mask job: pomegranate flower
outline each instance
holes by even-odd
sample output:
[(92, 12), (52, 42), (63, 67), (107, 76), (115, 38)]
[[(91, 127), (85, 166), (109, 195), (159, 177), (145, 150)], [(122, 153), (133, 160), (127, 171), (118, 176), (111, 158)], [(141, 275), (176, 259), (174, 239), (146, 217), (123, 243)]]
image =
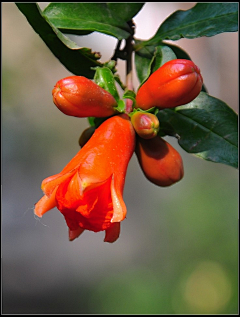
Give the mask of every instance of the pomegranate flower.
[(128, 115), (123, 114), (109, 118), (100, 125), (95, 131), (91, 138), (69, 163), (65, 167), (61, 173), (51, 176), (43, 180), (41, 187), (45, 195), (35, 204), (35, 214), (40, 217), (46, 212), (52, 208), (57, 207), (64, 217), (69, 228), (69, 240), (74, 240), (85, 230), (97, 232), (105, 230), (105, 242), (113, 242), (118, 239), (120, 232), (120, 223), (126, 216), (127, 209), (123, 199), (123, 192), (126, 173), (129, 161), (134, 151), (135, 145), (135, 133)]

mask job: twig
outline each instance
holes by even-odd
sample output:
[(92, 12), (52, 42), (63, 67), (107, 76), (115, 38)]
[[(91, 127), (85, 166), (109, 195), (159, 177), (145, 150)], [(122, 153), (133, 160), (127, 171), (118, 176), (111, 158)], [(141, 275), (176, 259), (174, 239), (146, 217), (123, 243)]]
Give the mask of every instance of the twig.
[[(133, 31), (132, 33), (126, 41), (126, 44), (125, 49), (127, 54), (126, 63), (126, 86), (128, 90), (133, 90), (133, 82), (132, 65), (132, 61), (133, 43), (133, 38), (134, 30), (135, 26), (132, 20), (128, 22), (129, 25)], [(126, 99), (126, 104), (125, 111), (126, 113), (130, 113), (132, 110), (133, 101), (129, 99)]]

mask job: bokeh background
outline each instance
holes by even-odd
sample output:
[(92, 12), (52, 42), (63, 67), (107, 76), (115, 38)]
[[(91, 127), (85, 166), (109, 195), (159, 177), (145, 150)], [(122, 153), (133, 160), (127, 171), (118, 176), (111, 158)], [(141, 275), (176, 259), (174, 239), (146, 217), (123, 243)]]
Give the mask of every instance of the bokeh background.
[[(127, 219), (123, 220), (120, 238), (113, 244), (103, 243), (104, 233), (85, 232), (73, 242), (68, 242), (68, 231), (63, 217), (55, 207), (40, 219), (33, 215), (33, 205), (42, 197), (41, 184), (43, 179), (60, 171), (79, 150), (78, 139), (81, 133), (88, 125), (87, 120), (65, 116), (53, 105), (51, 93), (54, 84), (60, 79), (71, 75), (52, 54), (42, 40), (33, 30), (14, 3), (2, 3), (2, 295), (2, 310), (4, 314), (195, 314), (237, 314), (238, 307), (238, 171), (231, 167), (202, 160), (183, 151), (173, 138), (165, 137), (182, 155), (186, 174), (182, 181), (168, 188), (157, 187), (146, 180), (134, 155), (129, 164), (124, 193), (124, 197), (128, 210)], [(209, 94), (224, 101), (238, 113), (238, 33), (223, 33), (210, 38), (184, 39), (174, 42), (189, 53), (192, 59), (200, 68)], [(148, 2), (134, 19), (136, 26), (136, 38), (147, 39), (153, 36), (160, 24), (175, 10), (187, 10), (196, 3), (154, 3)], [(102, 61), (107, 61), (112, 55), (117, 39), (105, 35), (95, 33), (82, 38), (72, 37), (80, 45), (102, 52)], [(125, 77), (125, 63), (120, 61), (118, 65), (121, 78)], [(45, 7), (47, 3), (40, 3), (41, 7)], [(135, 78), (135, 88), (139, 84)]]

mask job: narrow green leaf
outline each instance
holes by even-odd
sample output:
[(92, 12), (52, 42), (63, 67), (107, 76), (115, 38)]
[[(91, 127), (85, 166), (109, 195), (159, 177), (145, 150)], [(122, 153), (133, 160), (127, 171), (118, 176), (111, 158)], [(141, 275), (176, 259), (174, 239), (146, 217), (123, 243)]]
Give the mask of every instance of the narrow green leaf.
[(97, 67), (96, 70), (94, 77), (94, 79), (95, 83), (110, 93), (115, 99), (117, 102), (119, 99), (119, 95), (117, 89), (115, 85), (115, 79), (113, 74), (111, 70), (107, 67)]
[(82, 34), (82, 31), (95, 31), (110, 35), (115, 37), (119, 39), (119, 40), (128, 38), (131, 32), (131, 30), (127, 23), (117, 15), (112, 12), (108, 7), (106, 3), (89, 3), (78, 2), (74, 3), (51, 3), (47, 6), (43, 12), (43, 15), (49, 19), (54, 26), (62, 31), (62, 32), (72, 34)]
[(231, 3), (228, 2), (224, 3), (198, 3), (192, 8), (186, 11), (178, 10), (168, 17), (161, 25), (154, 36), (150, 40), (146, 41), (146, 45), (152, 45), (158, 42), (166, 39), (171, 40), (178, 40), (181, 38), (187, 38), (191, 39), (206, 36), (210, 37), (223, 32), (236, 32), (238, 29), (238, 3)]
[(108, 8), (112, 11), (113, 15), (117, 15), (126, 22), (132, 19), (142, 8), (145, 3), (125, 3), (115, 2), (113, 3), (107, 3)]
[(161, 129), (165, 130), (165, 134), (171, 135), (177, 137), (179, 144), (186, 152), (194, 154), (200, 158), (214, 162), (221, 163), (237, 168), (238, 166), (238, 115), (228, 106), (224, 102), (205, 93), (201, 92), (198, 97), (188, 104), (172, 109), (165, 109), (160, 111), (157, 115), (160, 122)]
[(24, 14), (27, 19), (29, 23), (33, 28), (39, 35), (48, 47), (52, 52), (67, 69), (71, 72), (76, 75), (81, 75), (89, 78), (93, 78), (94, 72), (91, 68), (95, 66), (100, 66), (101, 64), (96, 60), (100, 58), (99, 54), (94, 53), (93, 54), (89, 48), (81, 48), (55, 28), (48, 19), (43, 17), (41, 11), (40, 7), (35, 3), (16, 3), (16, 4), (20, 11)]
[(117, 105), (116, 110), (120, 113), (124, 113), (125, 111), (125, 102), (124, 101), (120, 99), (119, 101), (118, 99), (118, 107)]

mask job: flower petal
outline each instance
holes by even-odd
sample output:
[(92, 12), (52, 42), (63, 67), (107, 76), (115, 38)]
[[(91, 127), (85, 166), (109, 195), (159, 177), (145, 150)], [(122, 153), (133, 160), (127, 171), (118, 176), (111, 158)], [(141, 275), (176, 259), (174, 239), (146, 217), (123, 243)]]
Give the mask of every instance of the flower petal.
[(81, 188), (78, 172), (69, 180), (67, 180), (58, 187), (56, 194), (57, 207), (64, 216), (70, 230), (75, 230), (79, 227), (96, 232), (108, 229), (112, 225), (111, 221), (113, 213), (113, 207), (111, 195), (111, 186), (112, 176), (104, 182), (97, 183), (95, 188), (93, 184), (90, 185), (91, 189), (84, 191), (82, 197), (80, 194), (80, 186)]
[(46, 195), (48, 196), (52, 195), (51, 194), (54, 190), (57, 187), (67, 179), (71, 177), (75, 171), (73, 169), (72, 171), (65, 174), (61, 174), (61, 173), (51, 176), (43, 180), (42, 183), (41, 188)]
[(79, 227), (75, 230), (70, 230), (69, 228), (69, 241), (72, 241), (80, 236), (84, 230), (83, 228)]
[(104, 242), (107, 242), (112, 243), (116, 241), (119, 237), (120, 233), (120, 222), (115, 222), (110, 228), (106, 229), (105, 233), (105, 237)]
[(122, 221), (126, 216), (127, 211), (126, 206), (123, 199), (121, 190), (116, 188), (114, 181), (114, 175), (112, 176), (111, 189), (111, 194), (113, 206), (113, 215), (111, 221), (112, 223)]
[(107, 229), (111, 225), (110, 221), (112, 217), (113, 213), (113, 206), (111, 196), (111, 192), (110, 188), (111, 182), (111, 177), (104, 182), (98, 183), (96, 187), (91, 184), (91, 189), (84, 191), (81, 203), (76, 210), (82, 216), (81, 221), (81, 226), (89, 230), (92, 230), (96, 232)]
[(82, 199), (81, 194), (80, 183), (80, 179), (78, 174), (75, 170), (75, 174), (71, 176), (71, 177), (60, 184), (56, 193), (57, 208), (61, 211), (61, 210), (65, 209), (76, 210), (78, 207)]
[(49, 197), (46, 195), (43, 196), (35, 205), (34, 212), (38, 217), (42, 217), (43, 214), (55, 207), (56, 207), (56, 203), (55, 196), (56, 195), (57, 187), (55, 189)]

